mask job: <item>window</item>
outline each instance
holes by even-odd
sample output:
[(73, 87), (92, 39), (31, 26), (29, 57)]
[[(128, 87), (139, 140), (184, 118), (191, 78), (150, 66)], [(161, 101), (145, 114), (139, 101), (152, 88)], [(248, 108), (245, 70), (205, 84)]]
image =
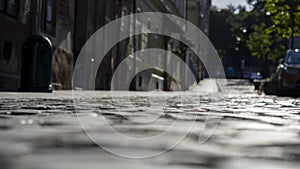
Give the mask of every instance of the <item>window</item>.
[(12, 52), (12, 43), (7, 41), (5, 41), (3, 46), (3, 50), (2, 53), (3, 51), (2, 55), (4, 60), (8, 62), (11, 58)]
[(124, 17), (126, 13), (126, 11), (122, 10), (121, 13), (121, 31), (124, 31), (125, 25), (125, 21)]
[(9, 15), (13, 16), (17, 16), (19, 11), (19, 0), (0, 0), (0, 11), (2, 11), (8, 14)]
[[(107, 23), (115, 19), (114, 6), (112, 6), (116, 3), (114, 2), (116, 1), (108, 0), (108, 2), (106, 2), (105, 7), (105, 17), (106, 23)], [(121, 13), (121, 15), (126, 15), (122, 12), (127, 12), (123, 10)]]
[(6, 0), (0, 0), (0, 9), (1, 11), (5, 11), (6, 9)]
[(47, 33), (52, 34), (50, 35), (55, 35), (56, 23), (56, 0), (47, 0), (42, 2), (45, 2), (43, 9), (44, 13), (44, 17), (43, 30)]
[(9, 15), (16, 16), (18, 15), (18, 5), (19, 7), (18, 2), (18, 0), (7, 0), (7, 9), (6, 7), (7, 11), (7, 12)]
[(300, 64), (300, 53), (298, 52), (291, 52), (288, 54), (287, 63), (288, 64)]

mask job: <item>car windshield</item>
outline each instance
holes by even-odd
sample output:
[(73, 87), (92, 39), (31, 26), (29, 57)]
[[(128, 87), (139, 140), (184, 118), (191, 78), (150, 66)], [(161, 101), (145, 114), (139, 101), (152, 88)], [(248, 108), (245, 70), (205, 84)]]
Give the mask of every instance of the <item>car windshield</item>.
[(293, 52), (295, 51), (288, 53), (288, 56), (286, 62), (288, 64), (300, 64), (300, 52)]

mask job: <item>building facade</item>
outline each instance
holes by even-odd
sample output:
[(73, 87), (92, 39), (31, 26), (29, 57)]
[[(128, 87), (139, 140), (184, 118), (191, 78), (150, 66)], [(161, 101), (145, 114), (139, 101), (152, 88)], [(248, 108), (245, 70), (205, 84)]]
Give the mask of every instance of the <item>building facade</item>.
[(1, 53), (0, 62), (0, 80), (1, 78), (0, 88), (3, 90), (14, 90), (18, 87), (20, 82), (19, 79), (21, 64), (21, 56), (22, 44), (26, 38), (29, 31), (28, 19), (29, 9), (30, 6), (27, 1), (18, 1), (0, 0), (0, 23), (1, 27), (0, 32), (0, 55)]
[[(206, 13), (209, 9), (210, 0), (132, 0), (47, 0), (0, 0), (0, 82), (0, 90), (17, 90), (20, 86), (20, 80), (22, 56), (22, 46), (25, 39), (34, 34), (40, 34), (49, 38), (53, 45), (52, 76), (52, 81), (55, 86), (61, 89), (71, 89), (73, 68), (77, 57), (87, 40), (100, 28), (106, 24), (120, 17), (139, 12), (160, 12), (173, 14), (190, 21), (206, 32), (208, 24), (208, 16), (202, 13)], [(184, 44), (168, 37), (150, 34), (143, 34), (141, 35), (129, 38), (119, 43), (109, 51), (100, 65), (95, 82), (96, 89), (103, 90), (109, 90), (111, 86), (111, 80), (114, 72), (122, 61), (136, 52), (149, 48), (158, 48), (172, 52), (178, 56), (192, 68), (197, 80), (201, 78), (201, 62), (193, 58), (195, 58)], [(184, 77), (184, 68), (180, 68), (176, 65), (172, 65), (168, 56), (157, 56), (153, 59), (149, 56), (150, 61), (157, 62), (156, 64), (172, 66), (177, 73), (182, 82), (184, 81), (187, 86), (177, 86), (176, 84), (168, 74), (160, 69), (152, 69), (139, 73), (132, 81), (130, 88), (133, 90), (173, 90), (186, 89), (190, 85)], [(151, 18), (135, 18), (126, 26), (130, 26), (130, 31), (134, 31), (137, 29), (160, 29), (151, 23)], [(136, 55), (134, 64), (140, 64)], [(120, 80), (128, 80), (125, 74)], [(105, 39), (102, 44), (105, 45)]]
[(61, 0), (0, 0), (0, 23), (1, 27), (0, 32), (0, 50), (1, 55), (0, 60), (0, 90), (17, 90), (20, 86), (20, 80), (22, 56), (22, 46), (26, 38), (34, 34), (40, 34), (49, 38), (53, 45), (52, 82), (55, 83), (60, 84), (61, 88), (68, 89), (71, 87), (71, 79), (72, 75), (74, 58), (73, 51), (74, 18), (75, 14), (75, 1)]
[[(187, 90), (193, 83), (195, 78), (198, 83), (205, 75), (203, 65), (196, 55), (184, 44), (172, 38), (155, 35), (143, 34), (134, 38), (130, 38), (128, 45), (130, 47), (123, 56), (129, 56), (136, 51), (142, 51), (148, 48), (159, 48), (173, 53), (186, 63), (194, 74), (194, 78), (188, 77), (186, 67), (175, 62), (170, 55), (164, 56), (147, 56), (148, 60), (142, 60), (137, 56), (132, 56), (133, 60), (131, 63), (142, 64), (138, 62), (149, 63), (150, 60), (155, 62), (166, 70), (171, 70), (174, 77), (173, 79), (170, 75), (158, 68), (151, 69), (138, 74), (135, 79), (132, 79), (132, 84), (131, 88), (135, 90), (152, 90), (156, 89), (163, 90)], [(208, 18), (211, 1), (209, 0), (166, 0), (162, 1), (150, 0), (140, 0), (135, 2), (132, 0), (130, 4), (135, 4), (134, 7), (125, 5), (126, 10), (122, 13), (129, 14), (143, 12), (159, 12), (172, 14), (187, 20), (191, 22), (208, 35)], [(152, 29), (162, 29), (152, 23), (150, 18), (136, 18), (131, 25), (137, 23), (135, 28), (131, 28), (136, 31), (142, 31), (146, 32)], [(120, 82), (129, 80), (131, 80), (125, 77), (120, 77)], [(183, 25), (182, 31), (186, 31)], [(190, 43), (195, 43), (198, 41), (196, 40)], [(173, 80), (177, 78), (177, 83)], [(175, 22), (173, 25), (178, 26)], [(118, 60), (124, 59), (122, 58)]]

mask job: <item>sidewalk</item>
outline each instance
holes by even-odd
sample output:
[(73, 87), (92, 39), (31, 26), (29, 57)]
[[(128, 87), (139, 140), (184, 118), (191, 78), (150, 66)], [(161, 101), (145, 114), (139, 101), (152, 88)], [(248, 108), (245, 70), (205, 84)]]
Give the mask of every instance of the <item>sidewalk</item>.
[(217, 79), (204, 79), (202, 80), (201, 80), (199, 84), (194, 86), (193, 87), (191, 90), (192, 91), (203, 93), (211, 93), (220, 92), (220, 88), (219, 88)]

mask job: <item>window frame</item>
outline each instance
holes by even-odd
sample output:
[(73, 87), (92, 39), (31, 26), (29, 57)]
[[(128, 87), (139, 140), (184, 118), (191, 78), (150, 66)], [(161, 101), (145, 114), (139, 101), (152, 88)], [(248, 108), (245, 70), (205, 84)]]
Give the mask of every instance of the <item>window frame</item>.
[[(2, 3), (4, 4), (0, 5), (0, 10), (1, 12), (5, 12), (6, 14), (7, 0), (0, 0), (1, 3), (0, 4)], [(2, 7), (1, 8), (1, 6), (2, 6)]]
[[(42, 26), (41, 24), (42, 30), (43, 32), (49, 35), (54, 36), (56, 35), (56, 30), (57, 24), (56, 26), (57, 18), (57, 0), (46, 0), (42, 1)], [(52, 1), (51, 15), (51, 19), (49, 22), (47, 18), (49, 13), (48, 12), (48, 2), (51, 1)], [(48, 25), (49, 27), (50, 25), (52, 30), (48, 29)]]
[(20, 0), (12, 0), (15, 1), (14, 4), (14, 6), (13, 6), (15, 11), (11, 12), (13, 11), (8, 11), (10, 10), (9, 5), (9, 1), (13, 1), (11, 0), (6, 0), (6, 13), (11, 16), (16, 17), (18, 16), (19, 12), (20, 7), (19, 9)]
[(18, 17), (20, 10), (20, 0), (13, 0), (14, 2), (13, 7), (12, 5), (13, 9), (13, 11), (9, 11), (12, 10), (10, 7), (9, 9), (9, 2), (12, 0), (2, 0), (2, 8), (0, 5), (1, 9), (0, 7), (0, 12), (2, 12), (12, 17)]

